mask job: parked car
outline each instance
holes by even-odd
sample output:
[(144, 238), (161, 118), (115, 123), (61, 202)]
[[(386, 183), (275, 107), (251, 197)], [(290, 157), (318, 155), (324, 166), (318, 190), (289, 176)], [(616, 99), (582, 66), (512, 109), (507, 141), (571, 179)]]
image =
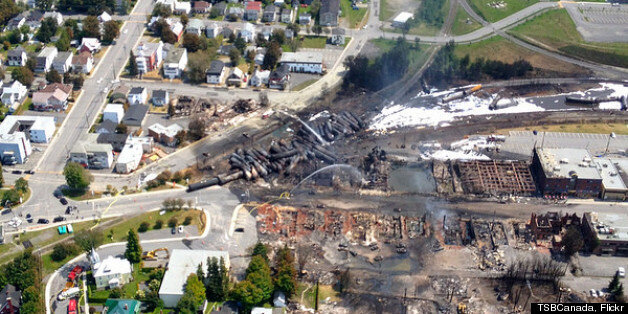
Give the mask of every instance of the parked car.
[(54, 223), (64, 221), (66, 220), (66, 218), (61, 216), (57, 216), (59, 217), (55, 217), (53, 220)]
[(21, 170), (13, 170), (12, 173), (15, 174), (21, 174), (24, 172)]
[(49, 222), (49, 220), (47, 219), (42, 218), (38, 219), (37, 223), (40, 224), (48, 224)]
[(590, 289), (590, 292), (589, 290), (591, 297), (598, 297), (597, 293), (595, 289)]
[(68, 203), (67, 199), (63, 197), (59, 199), (61, 200), (60, 201), (62, 205), (67, 205)]
[(623, 267), (619, 267), (617, 271), (618, 275), (623, 278), (626, 276), (625, 272), (625, 268)]
[(177, 230), (176, 232), (176, 228), (173, 227), (171, 230), (172, 235), (173, 234), (176, 234)]
[(31, 214), (28, 213), (26, 216), (26, 220), (28, 223), (32, 223), (33, 222), (33, 218), (32, 218)]
[(55, 190), (53, 193), (54, 196), (59, 199), (63, 196), (62, 192), (59, 190)]
[(184, 231), (184, 227), (183, 226), (179, 226), (178, 228), (178, 232), (181, 233)]

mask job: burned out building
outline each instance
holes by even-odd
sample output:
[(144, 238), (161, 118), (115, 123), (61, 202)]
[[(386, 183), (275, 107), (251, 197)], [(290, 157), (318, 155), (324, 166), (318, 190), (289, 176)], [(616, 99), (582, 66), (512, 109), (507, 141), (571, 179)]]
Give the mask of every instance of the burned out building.
[(596, 164), (592, 160), (591, 156), (588, 151), (584, 149), (559, 148), (535, 148), (531, 169), (538, 188), (541, 193), (545, 195), (559, 195), (563, 196), (570, 195), (581, 197), (598, 197), (602, 189), (602, 178)]
[(464, 188), (466, 193), (483, 194), (495, 194), (499, 195), (503, 194), (526, 195), (534, 193), (536, 189), (528, 163), (524, 161), (477, 160), (471, 161), (462, 161), (457, 164), (458, 171)]
[(583, 226), (582, 230), (585, 241), (592, 248), (592, 252), (596, 254), (628, 255), (628, 214), (624, 213), (619, 214), (615, 213), (609, 214), (593, 212), (584, 213), (582, 221)]
[(531, 230), (535, 240), (547, 240), (557, 235), (561, 235), (566, 228), (570, 226), (580, 226), (582, 221), (580, 217), (576, 214), (566, 214), (562, 216), (557, 212), (547, 212), (547, 213), (538, 215), (532, 212), (529, 227)]

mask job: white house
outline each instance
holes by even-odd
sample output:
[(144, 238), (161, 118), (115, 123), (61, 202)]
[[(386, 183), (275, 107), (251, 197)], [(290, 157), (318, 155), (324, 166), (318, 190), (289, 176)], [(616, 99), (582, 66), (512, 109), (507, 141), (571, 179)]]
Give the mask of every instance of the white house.
[(163, 5), (169, 8), (170, 8), (171, 11), (174, 11), (174, 8), (176, 0), (156, 0), (155, 3), (156, 5), (159, 4)]
[(46, 47), (40, 51), (36, 58), (36, 63), (35, 72), (47, 72), (51, 68), (53, 60), (54, 60), (58, 53), (57, 47)]
[(98, 16), (98, 20), (102, 23), (104, 23), (112, 20), (112, 18), (110, 14), (109, 14), (105, 11), (104, 10), (102, 14)]
[(393, 19), (392, 24), (393, 27), (402, 28), (406, 23), (409, 19), (413, 18), (413, 14), (409, 12), (401, 12)]
[(117, 123), (115, 124), (119, 124), (124, 116), (125, 112), (124, 111), (124, 106), (121, 104), (114, 104), (112, 103), (107, 105), (103, 111), (103, 121), (104, 121), (108, 120)]
[(191, 33), (195, 34), (199, 36), (201, 35), (205, 27), (204, 23), (202, 20), (198, 19), (190, 19), (187, 24), (185, 30), (186, 33)]
[(220, 33), (221, 31), (221, 27), (216, 23), (212, 23), (208, 25), (207, 25), (205, 29), (205, 33), (208, 39), (209, 38), (213, 38), (217, 37)]
[(128, 260), (109, 256), (109, 257), (100, 262), (93, 265), (93, 275), (97, 288), (99, 289), (107, 287), (112, 288), (120, 287), (126, 284), (132, 280), (132, 265)]
[(137, 104), (147, 104), (148, 96), (148, 94), (146, 88), (142, 87), (133, 87), (130, 91), (127, 97), (128, 98), (128, 102), (132, 105)]
[(253, 24), (249, 23), (245, 23), (243, 27), (240, 31), (240, 37), (244, 39), (247, 42), (253, 42), (255, 39), (255, 27)]
[(72, 61), (72, 68), (74, 72), (78, 73), (89, 74), (93, 68), (93, 64), (94, 60), (93, 55), (87, 51), (83, 51), (78, 54), (73, 56)]
[(115, 166), (115, 172), (120, 173), (129, 173), (133, 171), (138, 167), (142, 157), (144, 153), (148, 153), (152, 152), (154, 141), (152, 137), (131, 137), (127, 139), (127, 140), (119, 155), (118, 159)]
[(28, 57), (25, 50), (20, 46), (17, 47), (8, 51), (7, 56), (7, 64), (10, 66), (25, 66), (27, 61)]
[(184, 13), (189, 15), (191, 11), (191, 3), (189, 2), (182, 2), (176, 1), (175, 3), (174, 1), (174, 6), (173, 13), (178, 14), (182, 14)]
[(250, 85), (258, 87), (259, 86), (268, 84), (269, 77), (271, 72), (267, 70), (256, 70), (253, 75), (250, 79)]
[(2, 95), (0, 96), (2, 103), (10, 108), (10, 111), (16, 110), (27, 93), (27, 88), (22, 84), (16, 80), (10, 84), (3, 86), (2, 91)]
[(23, 132), (27, 134), (27, 138), (32, 142), (37, 143), (48, 143), (52, 137), (55, 131), (55, 118), (51, 116), (37, 116), (7, 115), (0, 125), (0, 134), (7, 134), (19, 132)]
[(224, 80), (225, 72), (225, 66), (224, 62), (217, 60), (215, 60), (210, 63), (210, 67), (206, 72), (206, 79), (207, 83), (214, 84), (219, 84)]
[(283, 53), (279, 63), (289, 65), (291, 72), (318, 73), (318, 74), (322, 73), (323, 69), (322, 58), (322, 54), (317, 52), (300, 51), (298, 52), (287, 52)]
[(79, 48), (79, 52), (86, 51), (88, 51), (93, 54), (101, 50), (101, 45), (100, 41), (96, 38), (83, 38), (81, 42), (81, 44)]
[(163, 73), (164, 77), (172, 79), (181, 77), (187, 65), (188, 60), (187, 51), (185, 48), (172, 48), (165, 59), (163, 69)]
[(209, 258), (223, 259), (227, 270), (230, 267), (229, 254), (225, 251), (195, 250), (188, 250), (174, 249), (170, 257), (167, 270), (164, 275), (159, 292), (160, 299), (164, 302), (164, 306), (170, 308), (176, 307), (177, 303), (184, 294), (185, 284), (187, 279), (190, 274), (196, 273), (197, 268), (200, 264), (205, 273), (207, 269), (207, 263)]
[(72, 52), (63, 52), (63, 51), (58, 53), (56, 57), (53, 59), (52, 68), (56, 70), (58, 73), (63, 74), (67, 72), (71, 69), (72, 63), (72, 56), (73, 58)]

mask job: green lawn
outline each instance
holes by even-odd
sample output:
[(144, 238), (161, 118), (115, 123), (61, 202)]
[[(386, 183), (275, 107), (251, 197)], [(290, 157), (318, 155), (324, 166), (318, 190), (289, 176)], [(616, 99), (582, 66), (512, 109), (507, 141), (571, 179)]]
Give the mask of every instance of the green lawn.
[(360, 25), (366, 13), (367, 9), (361, 7), (357, 10), (353, 10), (350, 0), (340, 0), (341, 11), (342, 9), (341, 17), (347, 20), (349, 27), (356, 28), (360, 27)]
[(482, 27), (480, 23), (472, 19), (468, 13), (460, 6), (458, 6), (452, 30), (453, 35), (461, 35), (465, 34), (470, 33)]
[(320, 36), (301, 36), (300, 39), (301, 43), (300, 47), (303, 48), (313, 48), (324, 49), (326, 44), (327, 38), (328, 37)]
[[(142, 222), (146, 222), (150, 224), (149, 231), (153, 228), (157, 220), (162, 220), (163, 224), (162, 229), (168, 229), (168, 221), (173, 217), (177, 219), (178, 221), (177, 225), (181, 225), (186, 217), (188, 216), (192, 217), (191, 225), (195, 226), (200, 229), (201, 224), (200, 219), (201, 212), (196, 210), (178, 210), (174, 211), (168, 211), (163, 215), (159, 215), (160, 211), (154, 211), (146, 213), (126, 219), (122, 222), (111, 227), (107, 227), (102, 231), (106, 238), (104, 243), (126, 241), (127, 234), (130, 228), (136, 230)], [(112, 235), (113, 239), (110, 237)]]
[(317, 79), (312, 79), (303, 82), (296, 86), (290, 89), (292, 91), (300, 91), (311, 85), (317, 81)]
[[(429, 45), (425, 44), (419, 44), (419, 49), (411, 49), (409, 54), (410, 64), (408, 68), (410, 72), (411, 71), (423, 65), (427, 59), (428, 55), (426, 52), (428, 49)], [(370, 42), (380, 49), (382, 53), (389, 51), (395, 45), (395, 40), (383, 39), (374, 39), (370, 41)], [(413, 43), (411, 44), (413, 47), (417, 44)]]
[[(441, 27), (437, 26), (429, 25), (419, 19), (418, 23), (408, 30), (408, 34), (417, 35), (434, 36), (440, 31)], [(450, 1), (446, 0), (446, 1), (441, 10), (436, 14), (440, 14), (444, 20), (448, 14), (450, 6)], [(397, 33), (402, 34), (402, 30), (398, 28), (385, 28), (384, 31)]]
[(386, 21), (392, 18), (395, 12), (395, 10), (394, 10), (388, 6), (387, 0), (380, 0), (379, 17), (380, 21)]
[[(500, 20), (535, 3), (539, 2), (539, 0), (470, 0), (469, 2), (472, 8), (481, 16), (489, 22), (495, 22)], [(495, 7), (500, 4), (502, 6)]]
[[(140, 269), (139, 264), (133, 264), (133, 280), (127, 284), (122, 287), (122, 299), (134, 299), (140, 283), (146, 282), (149, 278), (149, 274), (152, 269), (144, 268)], [(90, 305), (103, 305), (109, 297), (111, 290), (97, 290), (95, 284), (88, 284), (88, 300)]]
[(14, 113), (15, 115), (19, 115), (30, 109), (31, 105), (32, 105), (32, 101), (30, 97), (27, 97), (21, 105), (16, 109)]
[(512, 29), (510, 33), (523, 40), (536, 44), (540, 44), (548, 46), (566, 54), (600, 63), (623, 67), (628, 67), (628, 43), (603, 43), (585, 42), (577, 30), (575, 24), (565, 9), (556, 9), (542, 14)]

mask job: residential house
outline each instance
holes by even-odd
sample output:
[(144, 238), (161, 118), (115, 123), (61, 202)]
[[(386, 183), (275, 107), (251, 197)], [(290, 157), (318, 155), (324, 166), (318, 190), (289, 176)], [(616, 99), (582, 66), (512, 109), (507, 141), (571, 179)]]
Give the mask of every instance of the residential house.
[(16, 80), (11, 83), (3, 86), (2, 89), (2, 94), (0, 97), (1, 100), (4, 105), (9, 107), (9, 111), (11, 112), (17, 109), (17, 107), (21, 104), (27, 93), (27, 88), (22, 84)]
[(43, 19), (50, 18), (54, 19), (57, 23), (58, 26), (61, 26), (63, 23), (63, 16), (61, 13), (57, 12), (45, 12), (43, 16)]
[(299, 14), (298, 19), (299, 24), (304, 25), (309, 25), (311, 22), (311, 15), (308, 13), (302, 13), (304, 14)]
[(205, 31), (206, 37), (211, 39), (212, 38), (216, 38), (221, 32), (221, 27), (216, 23), (211, 23), (206, 26)]
[(226, 25), (224, 27), (223, 25), (221, 32), (220, 32), (223, 37), (223, 38), (228, 39), (230, 38), (232, 34), (235, 34), (235, 32), (230, 26)]
[(4, 288), (0, 292), (0, 313), (4, 314), (7, 313), (20, 313), (20, 308), (22, 304), (22, 293), (14, 286), (10, 284), (6, 284)]
[(241, 87), (242, 83), (246, 81), (246, 76), (240, 68), (234, 67), (231, 72), (227, 78), (227, 86), (232, 86)]
[(223, 61), (215, 60), (210, 63), (210, 66), (208, 70), (207, 68), (206, 75), (206, 82), (212, 84), (221, 84), (224, 78), (225, 74), (225, 65)]
[(169, 92), (165, 90), (154, 90), (152, 96), (152, 102), (154, 106), (167, 106), (170, 100), (169, 97)]
[(285, 1), (283, 0), (275, 0), (274, 3), (275, 6), (279, 7), (283, 6), (284, 3), (285, 5)]
[(72, 64), (72, 52), (68, 51), (69, 52), (59, 52), (55, 58), (53, 59), (52, 68), (56, 70), (58, 73), (63, 74), (70, 71)]
[(285, 8), (281, 11), (281, 15), (280, 20), (282, 23), (291, 23), (293, 22), (294, 12), (293, 10), (286, 8)]
[(126, 144), (129, 135), (124, 133), (119, 134), (114, 132), (115, 133), (101, 133), (97, 135), (96, 142), (99, 144), (106, 144), (111, 145), (112, 149), (116, 152), (120, 152)]
[(275, 5), (271, 4), (269, 4), (264, 8), (263, 13), (262, 20), (265, 22), (274, 22), (276, 18), (278, 9)]
[(238, 49), (233, 45), (221, 45), (218, 50), (218, 53), (222, 55), (228, 56), (231, 50), (234, 49)]
[(101, 134), (114, 134), (117, 127), (118, 123), (115, 122), (110, 120), (104, 120), (94, 128), (94, 133)]
[(283, 53), (279, 63), (289, 65), (291, 73), (292, 72), (315, 73), (320, 74), (323, 70), (322, 58), (322, 54), (317, 52), (301, 51), (297, 52), (287, 52)]
[(111, 167), (113, 163), (113, 147), (109, 144), (101, 144), (97, 142), (97, 138), (102, 134), (95, 134), (89, 133), (84, 135), (82, 139), (76, 142), (70, 151), (69, 160), (80, 164), (84, 167), (94, 169), (107, 169)]
[(127, 111), (123, 118), (122, 122), (128, 126), (141, 127), (142, 124), (145, 118), (149, 108), (148, 106), (140, 104), (136, 104), (130, 106)]
[(195, 34), (199, 36), (201, 35), (205, 26), (203, 21), (199, 19), (190, 19), (185, 29), (186, 34), (187, 33), (191, 33)]
[(99, 52), (101, 49), (101, 45), (100, 41), (96, 38), (83, 38), (81, 42), (81, 44), (78, 50), (80, 52), (87, 51), (93, 54)]
[(110, 97), (110, 102), (113, 103), (121, 103), (123, 104), (127, 102), (127, 98), (130, 92), (130, 88), (129, 87), (124, 85), (120, 85), (112, 91), (112, 93)]
[(257, 65), (261, 66), (263, 65), (263, 61), (265, 57), (265, 48), (264, 50), (260, 50), (260, 51), (256, 53), (254, 60), (254, 63)]
[(162, 53), (162, 59), (165, 60), (167, 58), (168, 52), (175, 48), (176, 47), (172, 44), (166, 43), (163, 44)]
[(98, 19), (100, 23), (104, 23), (112, 20), (112, 18), (110, 14), (109, 14), (105, 11), (104, 10), (102, 14), (98, 16)]
[(13, 134), (21, 132), (25, 133), (26, 137), (30, 142), (39, 143), (48, 143), (51, 139), (55, 131), (56, 126), (55, 123), (55, 118), (50, 116), (37, 116), (15, 115), (7, 115), (0, 125), (0, 134)]
[(99, 289), (107, 287), (112, 289), (115, 288), (120, 287), (128, 283), (132, 280), (132, 265), (128, 260), (110, 256), (99, 263), (92, 265), (93, 275), (97, 289)]
[(169, 8), (170, 8), (171, 11), (174, 11), (175, 5), (176, 0), (156, 0), (155, 3), (155, 5), (160, 4)]
[(214, 258), (223, 260), (227, 269), (230, 267), (229, 253), (225, 251), (195, 250), (188, 250), (174, 249), (171, 253), (167, 269), (164, 275), (159, 291), (159, 297), (163, 302), (165, 307), (174, 309), (184, 293), (186, 280), (190, 274), (196, 273), (197, 269), (201, 264), (201, 268), (204, 272), (207, 268), (208, 259)]
[(48, 85), (43, 89), (37, 92), (33, 93), (32, 100), (34, 110), (43, 111), (63, 111), (67, 109), (68, 99), (71, 93), (72, 89), (72, 85), (66, 84), (57, 83), (53, 83)]
[(19, 29), (25, 24), (26, 20), (26, 14), (23, 12), (12, 18), (7, 22), (7, 26), (5, 27), (5, 31), (11, 31), (17, 29)]
[(175, 14), (185, 14), (189, 15), (191, 11), (191, 4), (190, 2), (176, 1), (174, 4), (174, 9), (171, 11)]
[(152, 152), (153, 144), (154, 142), (152, 137), (130, 137), (126, 142), (120, 153), (116, 162), (115, 168), (115, 172), (120, 173), (129, 173), (133, 171), (138, 167), (144, 153), (148, 153)]
[(322, 26), (338, 26), (338, 18), (340, 14), (340, 0), (321, 0), (321, 7), (319, 11), (319, 24)]
[(222, 1), (224, 2), (219, 2), (214, 4), (211, 10), (215, 12), (220, 16), (224, 16), (226, 14), (227, 6), (226, 2)]
[(130, 299), (107, 299), (104, 307), (102, 313), (105, 314), (139, 314), (140, 312), (141, 302), (136, 300)]
[(164, 77), (172, 79), (181, 77), (187, 65), (188, 59), (187, 50), (184, 48), (173, 48), (168, 54), (167, 58), (165, 59), (163, 69), (163, 73)]
[(178, 42), (180, 40), (184, 32), (184, 25), (179, 21), (177, 20), (170, 23), (169, 22), (170, 29), (176, 36)]
[(153, 70), (157, 69), (160, 65), (162, 60), (162, 56), (163, 42), (159, 41), (158, 43), (141, 43), (133, 49), (133, 55), (135, 56), (138, 69), (139, 73), (146, 73)]
[(107, 105), (103, 111), (102, 118), (103, 121), (111, 121), (117, 124), (119, 124), (122, 120), (125, 114), (124, 107), (122, 104), (107, 104)]
[(273, 30), (271, 27), (266, 26), (264, 27), (263, 27), (260, 33), (261, 33), (265, 40), (269, 40)]
[(36, 63), (35, 72), (47, 72), (51, 68), (53, 60), (57, 56), (58, 52), (57, 47), (51, 46), (53, 47), (46, 47), (40, 51), (36, 58)]
[(256, 70), (250, 79), (250, 85), (253, 86), (257, 87), (268, 84), (270, 75), (271, 72), (267, 70)]
[(211, 5), (209, 2), (203, 1), (194, 1), (192, 5), (192, 10), (194, 13), (201, 14), (209, 13), (210, 9), (211, 9)]
[(75, 73), (81, 73), (89, 75), (89, 74), (93, 68), (94, 63), (94, 59), (92, 54), (88, 51), (84, 51), (72, 57), (72, 68)]
[(253, 24), (249, 23), (245, 23), (243, 27), (240, 31), (240, 37), (244, 39), (247, 43), (254, 42), (256, 33), (255, 27)]
[(166, 127), (159, 123), (151, 125), (148, 129), (148, 134), (153, 138), (155, 142), (159, 142), (167, 146), (173, 147), (177, 145), (177, 140), (176, 135), (184, 129), (178, 124), (173, 124)]
[(229, 20), (235, 21), (244, 17), (245, 11), (244, 9), (240, 7), (232, 6), (233, 7), (228, 7), (226, 11), (226, 15)]
[(251, 21), (256, 21), (261, 17), (262, 13), (262, 3), (259, 1), (250, 1), (246, 3), (245, 12), (245, 16), (246, 20)]
[(345, 29), (341, 28), (334, 28), (332, 31), (332, 35), (330, 39), (330, 42), (335, 45), (344, 45), (345, 43)]
[(43, 12), (42, 12), (38, 10), (32, 10), (34, 11), (29, 11), (29, 13), (25, 21), (25, 25), (29, 26), (32, 31), (41, 27), (41, 23), (43, 20)]
[(287, 88), (289, 82), (290, 76), (290, 66), (286, 64), (282, 64), (282, 65), (276, 68), (270, 75), (268, 79), (268, 84), (270, 88), (278, 89), (283, 90)]
[(133, 105), (138, 104), (147, 104), (148, 98), (148, 93), (145, 87), (133, 87), (128, 94), (127, 98), (129, 103), (129, 104)]
[(7, 65), (10, 66), (25, 66), (28, 58), (26, 51), (20, 46), (17, 47), (8, 51), (7, 56)]

